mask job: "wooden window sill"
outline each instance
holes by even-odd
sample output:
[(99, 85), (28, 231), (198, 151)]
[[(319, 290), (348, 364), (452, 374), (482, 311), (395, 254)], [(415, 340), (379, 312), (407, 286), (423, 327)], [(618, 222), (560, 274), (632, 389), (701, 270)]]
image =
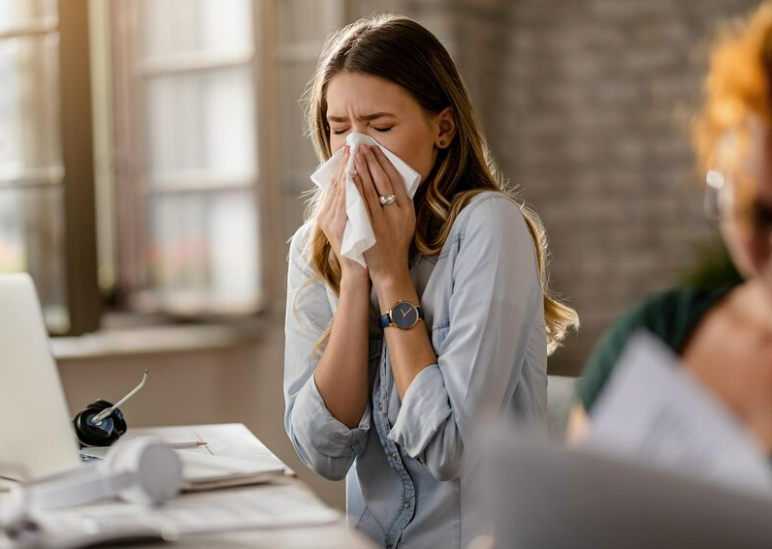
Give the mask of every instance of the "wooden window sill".
[(277, 315), (266, 314), (259, 316), (237, 320), (196, 324), (148, 324), (137, 326), (129, 322), (77, 337), (51, 337), (51, 344), (53, 355), (58, 362), (87, 359), (136, 356), (140, 355), (190, 352), (229, 348), (257, 343), (262, 340), (271, 328), (281, 322)]

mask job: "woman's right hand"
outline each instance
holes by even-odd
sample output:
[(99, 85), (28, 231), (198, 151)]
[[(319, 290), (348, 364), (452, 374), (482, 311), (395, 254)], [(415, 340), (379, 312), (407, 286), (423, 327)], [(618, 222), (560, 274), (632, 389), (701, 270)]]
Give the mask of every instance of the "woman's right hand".
[(317, 223), (330, 243), (336, 258), (341, 267), (341, 279), (362, 278), (370, 282), (367, 270), (355, 261), (341, 256), (340, 250), (347, 219), (346, 207), (345, 170), (350, 154), (349, 146), (345, 146), (345, 151), (342, 157), (337, 171), (329, 187), (323, 207), (317, 218)]

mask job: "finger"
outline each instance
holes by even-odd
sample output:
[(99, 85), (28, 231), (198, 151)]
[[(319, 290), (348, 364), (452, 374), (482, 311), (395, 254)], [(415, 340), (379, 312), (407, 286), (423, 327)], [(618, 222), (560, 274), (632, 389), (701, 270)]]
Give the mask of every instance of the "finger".
[(334, 223), (338, 223), (342, 222), (345, 223), (346, 213), (345, 186), (345, 181), (339, 181), (336, 185), (336, 189), (333, 198), (331, 209)]
[(338, 177), (333, 177), (325, 192), (324, 203), (324, 209), (327, 210), (332, 207), (332, 204), (335, 199), (335, 195), (338, 191)]
[(317, 219), (320, 224), (323, 224), (328, 217), (331, 209), (332, 205), (334, 190), (334, 186), (330, 185), (324, 193), (324, 198), (320, 209), (317, 215)]
[(379, 196), (368, 170), (365, 161), (364, 154), (358, 151), (356, 158), (357, 173), (361, 182), (361, 188), (363, 191), (363, 196), (370, 209), (372, 221), (381, 214), (382, 210), (379, 200)]
[(347, 144), (344, 148), (344, 152), (337, 167), (333, 180), (336, 182), (345, 181), (345, 175), (346, 169), (350, 155), (350, 150)]
[(319, 213), (317, 217), (317, 222), (329, 239), (334, 226), (334, 221), (336, 210), (336, 201), (339, 190), (339, 186), (334, 182), (328, 187), (322, 210)]
[(365, 204), (365, 208), (367, 212), (371, 222), (372, 222), (372, 213), (370, 210), (370, 206), (368, 201), (364, 197), (364, 191), (362, 187), (362, 181), (359, 175), (354, 175), (353, 178), (354, 183), (361, 196), (364, 198), (363, 203)]
[(345, 180), (345, 169), (350, 155), (349, 146), (344, 146), (344, 153), (341, 157), (339, 164), (331, 182), (327, 190), (327, 198), (325, 202), (325, 210), (329, 210), (334, 207), (335, 199), (338, 190)]
[(371, 177), (380, 196), (389, 196), (393, 194), (391, 183), (386, 173), (381, 166), (372, 149), (378, 149), (378, 147), (373, 147), (365, 146), (363, 151), (365, 156), (365, 161)]
[(378, 147), (373, 148), (375, 158), (376, 158), (382, 170), (384, 171), (391, 183), (392, 192), (396, 197), (397, 203), (401, 206), (411, 199), (407, 196), (407, 192), (401, 175), (394, 166), (382, 150)]

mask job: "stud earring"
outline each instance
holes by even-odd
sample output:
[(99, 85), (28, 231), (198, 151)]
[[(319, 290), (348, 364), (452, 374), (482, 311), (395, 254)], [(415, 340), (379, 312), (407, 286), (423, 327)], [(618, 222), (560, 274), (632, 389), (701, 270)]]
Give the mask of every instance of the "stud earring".
[(440, 141), (440, 146), (444, 146), (445, 145), (445, 141), (443, 140)]

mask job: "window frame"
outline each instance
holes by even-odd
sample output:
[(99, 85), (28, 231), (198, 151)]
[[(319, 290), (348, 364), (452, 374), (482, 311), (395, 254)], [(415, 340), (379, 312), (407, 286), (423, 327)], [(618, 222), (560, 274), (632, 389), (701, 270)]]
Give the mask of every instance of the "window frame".
[[(64, 170), (64, 211), (65, 227), (64, 250), (67, 281), (66, 286), (67, 302), (70, 318), (70, 328), (67, 335), (79, 335), (97, 330), (100, 326), (102, 303), (97, 274), (96, 207), (95, 197), (90, 58), (90, 35), (82, 29), (89, 29), (89, 0), (58, 0), (58, 10), (60, 40), (59, 49), (60, 75), (59, 80), (61, 147)], [(84, 216), (83, 212), (93, 212)]]
[[(277, 93), (271, 84), (275, 82), (273, 62), (275, 43), (273, 29), (274, 1), (251, 0), (253, 51), (250, 56), (193, 56), (189, 59), (172, 59), (139, 65), (139, 18), (141, 6), (135, 1), (111, 3), (110, 16), (111, 28), (123, 27), (121, 33), (112, 33), (111, 45), (112, 55), (113, 117), (115, 127), (114, 188), (116, 202), (122, 206), (115, 211), (117, 280), (115, 290), (119, 309), (147, 313), (163, 313), (194, 318), (223, 314), (232, 316), (234, 312), (205, 306), (189, 311), (172, 308), (159, 301), (153, 304), (152, 291), (143, 290), (143, 274), (142, 249), (146, 241), (145, 226), (146, 214), (142, 196), (151, 187), (143, 174), (145, 160), (144, 143), (144, 128), (139, 113), (143, 112), (141, 79), (151, 74), (167, 74), (204, 70), (214, 67), (241, 66), (249, 64), (254, 101), (255, 154), (257, 167), (254, 178), (242, 178), (226, 180), (171, 178), (165, 181), (162, 189), (153, 188), (153, 194), (191, 192), (201, 190), (252, 189), (257, 222), (258, 276), (261, 282), (259, 292), (260, 298), (253, 308), (239, 310), (236, 314), (240, 316), (276, 309), (283, 282), (270, 267), (279, 257), (281, 245), (273, 227), (278, 222), (276, 209), (278, 188), (275, 144), (270, 136), (275, 134)], [(143, 74), (135, 74), (136, 67)]]
[(57, 107), (61, 161), (61, 166), (30, 169), (16, 177), (0, 181), (1, 188), (22, 189), (60, 188), (62, 192), (63, 248), (64, 271), (66, 279), (64, 288), (68, 318), (68, 328), (50, 327), (50, 331), (57, 335), (79, 335), (97, 330), (100, 326), (101, 299), (97, 278), (96, 227), (94, 215), (83, 215), (83, 212), (94, 211), (93, 141), (91, 119), (89, 36), (81, 30), (88, 27), (88, 0), (57, 0), (57, 20), (40, 20), (17, 26), (0, 32), (0, 40), (32, 37), (58, 34)]

